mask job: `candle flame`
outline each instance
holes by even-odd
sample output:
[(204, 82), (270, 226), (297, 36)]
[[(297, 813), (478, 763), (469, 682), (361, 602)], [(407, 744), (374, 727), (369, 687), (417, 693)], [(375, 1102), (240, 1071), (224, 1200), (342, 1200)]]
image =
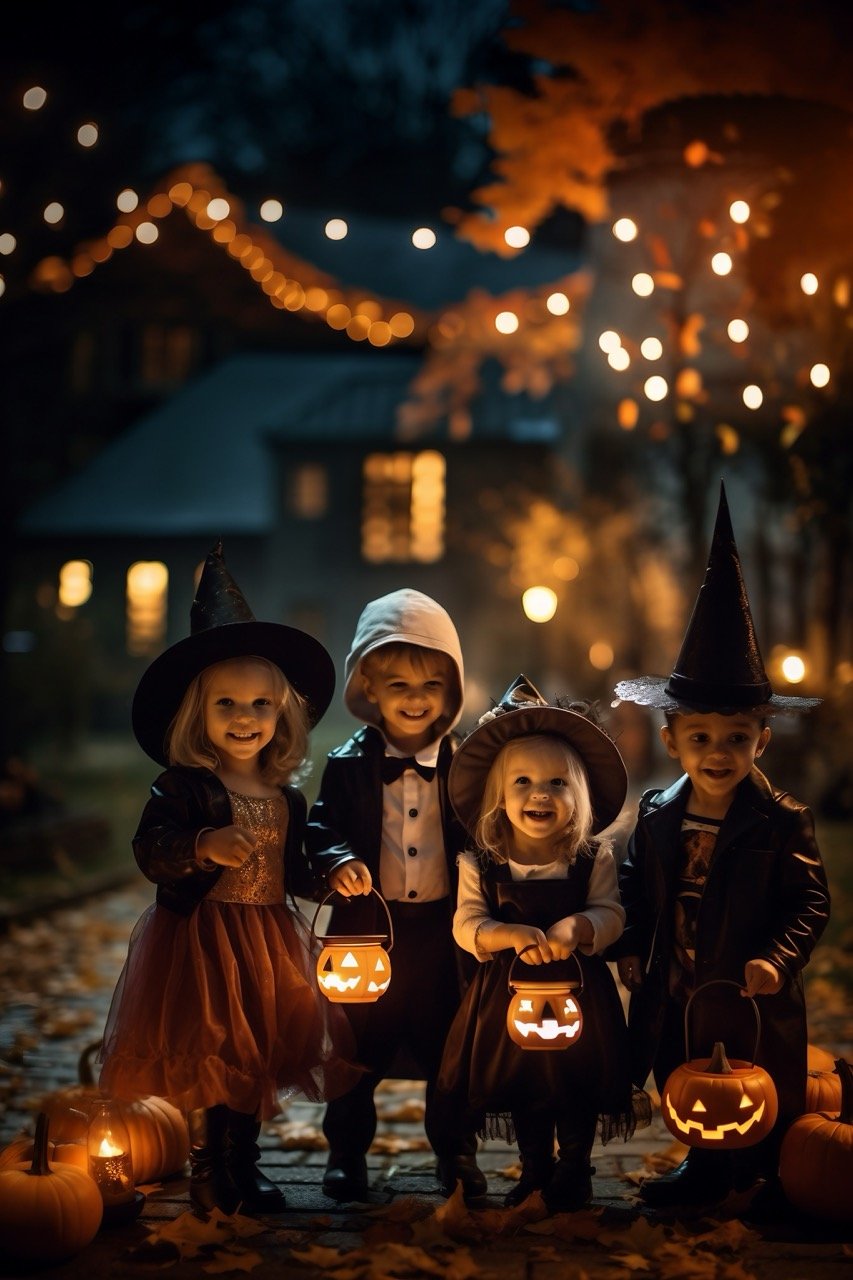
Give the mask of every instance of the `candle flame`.
[(102, 1139), (98, 1152), (99, 1157), (108, 1158), (124, 1155), (124, 1149), (115, 1145), (110, 1139), (106, 1137)]

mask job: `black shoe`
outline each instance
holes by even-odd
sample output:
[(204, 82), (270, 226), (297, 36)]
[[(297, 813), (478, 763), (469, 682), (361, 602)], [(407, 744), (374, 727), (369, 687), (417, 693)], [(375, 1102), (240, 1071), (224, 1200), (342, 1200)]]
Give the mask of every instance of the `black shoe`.
[(579, 1166), (571, 1165), (559, 1159), (550, 1181), (543, 1191), (543, 1199), (550, 1213), (567, 1212), (576, 1212), (588, 1206), (592, 1199), (592, 1188), (591, 1175), (595, 1170), (586, 1162)]
[(227, 1109), (222, 1105), (211, 1108), (190, 1110), (187, 1117), (191, 1144), (189, 1154), (191, 1176), (189, 1187), (190, 1200), (194, 1209), (205, 1214), (216, 1208), (229, 1216), (236, 1211), (241, 1198), (233, 1180), (229, 1164), (227, 1141)]
[(458, 1182), (462, 1184), (463, 1197), (466, 1202), (482, 1198), (487, 1194), (488, 1186), (486, 1177), (477, 1165), (474, 1155), (463, 1154), (448, 1158), (439, 1158), (436, 1165), (436, 1175), (442, 1194), (448, 1197), (453, 1196)]
[(776, 1176), (758, 1184), (758, 1189), (748, 1205), (739, 1216), (745, 1222), (757, 1225), (790, 1222), (798, 1213), (786, 1198), (780, 1181)]
[(522, 1162), (522, 1173), (518, 1182), (506, 1195), (503, 1202), (505, 1208), (516, 1207), (524, 1202), (533, 1192), (538, 1190), (543, 1192), (543, 1197), (552, 1177), (555, 1166), (552, 1160), (550, 1165), (545, 1164), (533, 1166), (526, 1166)]
[(367, 1201), (369, 1194), (366, 1160), (364, 1156), (339, 1155), (331, 1153), (328, 1160), (322, 1183), (322, 1189), (327, 1196), (339, 1201)]
[(651, 1207), (667, 1207), (679, 1205), (694, 1205), (721, 1202), (732, 1189), (731, 1173), (728, 1160), (718, 1158), (713, 1152), (711, 1159), (698, 1159), (693, 1151), (685, 1160), (670, 1172), (642, 1183), (639, 1192), (640, 1197)]
[(252, 1211), (262, 1213), (274, 1213), (283, 1212), (286, 1208), (285, 1196), (277, 1185), (268, 1179), (254, 1164), (246, 1166), (232, 1166), (231, 1172), (234, 1183), (240, 1196), (241, 1208), (245, 1211)]

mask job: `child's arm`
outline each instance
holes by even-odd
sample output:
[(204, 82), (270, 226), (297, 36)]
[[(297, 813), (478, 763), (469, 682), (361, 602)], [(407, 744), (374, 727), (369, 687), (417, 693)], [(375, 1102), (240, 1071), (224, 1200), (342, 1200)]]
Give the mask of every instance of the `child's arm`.
[[(332, 876), (337, 869), (359, 862), (360, 868), (368, 869), (353, 849), (349, 834), (358, 812), (357, 799), (352, 793), (352, 769), (348, 774), (346, 766), (352, 761), (341, 761), (333, 756), (327, 760), (320, 783), (319, 793), (309, 812), (305, 840), (305, 846), (312, 872), (317, 879), (330, 888), (345, 892), (339, 883), (332, 884)], [(358, 889), (352, 888), (352, 877), (348, 876), (341, 882), (353, 892), (361, 893), (370, 891), (370, 885)], [(356, 873), (363, 877), (363, 870)]]
[(625, 913), (620, 901), (615, 863), (611, 846), (599, 846), (590, 876), (584, 910), (557, 921), (547, 932), (547, 938), (555, 959), (567, 959), (576, 948), (586, 954), (599, 953), (620, 937), (624, 926)]
[(482, 893), (479, 866), (475, 856), (468, 851), (458, 857), (459, 885), (457, 905), (453, 923), (453, 936), (458, 945), (481, 961), (486, 961), (496, 952), (512, 947), (518, 953), (533, 943), (533, 949), (524, 952), (523, 961), (530, 964), (541, 964), (551, 959), (551, 949), (543, 932), (530, 926), (506, 924), (490, 916), (487, 903)]
[[(214, 869), (219, 865), (240, 866), (249, 852), (241, 837), (235, 840), (234, 833), (243, 830), (232, 826), (215, 830), (210, 827), (210, 814), (204, 806), (201, 795), (177, 769), (170, 769), (158, 777), (151, 789), (151, 797), (144, 809), (133, 843), (134, 854), (141, 871), (156, 884), (173, 883)], [(199, 852), (199, 844), (205, 844), (208, 852)], [(254, 838), (247, 832), (243, 832), (253, 842)]]

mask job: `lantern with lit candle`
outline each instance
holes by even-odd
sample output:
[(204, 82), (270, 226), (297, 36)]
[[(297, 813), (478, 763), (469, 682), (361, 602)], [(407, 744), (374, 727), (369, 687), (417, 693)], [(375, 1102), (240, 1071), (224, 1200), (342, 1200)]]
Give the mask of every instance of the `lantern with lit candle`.
[(564, 978), (547, 980), (537, 976), (526, 978), (513, 978), (513, 967), (518, 957), (513, 958), (508, 977), (508, 983), (511, 996), (507, 1011), (507, 1030), (511, 1040), (522, 1049), (537, 1050), (553, 1050), (564, 1049), (577, 1043), (582, 1032), (583, 1018), (578, 996), (582, 990), (582, 973), (577, 956), (573, 953), (579, 976), (578, 980)]
[[(393, 926), (387, 905), (381, 895), (373, 890), (386, 912), (388, 928), (387, 934), (371, 935), (330, 935), (320, 938), (323, 947), (317, 962), (317, 977), (320, 990), (330, 1002), (349, 1003), (375, 1002), (387, 991), (391, 976), (390, 952), (393, 945)], [(329, 894), (318, 906), (312, 924), (312, 933), (320, 910), (333, 895)]]
[(103, 1200), (105, 1224), (130, 1221), (138, 1215), (144, 1202), (144, 1196), (135, 1190), (129, 1134), (117, 1105), (107, 1098), (97, 1105), (91, 1116), (88, 1131), (88, 1165), (90, 1175), (95, 1182)]

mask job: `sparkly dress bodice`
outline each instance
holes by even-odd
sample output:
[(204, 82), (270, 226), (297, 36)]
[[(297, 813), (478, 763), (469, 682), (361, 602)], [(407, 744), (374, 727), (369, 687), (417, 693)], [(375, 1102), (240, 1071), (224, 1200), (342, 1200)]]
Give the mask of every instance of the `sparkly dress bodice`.
[(288, 806), (282, 795), (266, 798), (242, 795), (228, 790), (234, 824), (251, 830), (257, 839), (257, 843), (251, 854), (239, 868), (226, 867), (207, 896), (208, 900), (256, 905), (270, 905), (284, 902), (284, 884), (283, 851), (288, 818)]

